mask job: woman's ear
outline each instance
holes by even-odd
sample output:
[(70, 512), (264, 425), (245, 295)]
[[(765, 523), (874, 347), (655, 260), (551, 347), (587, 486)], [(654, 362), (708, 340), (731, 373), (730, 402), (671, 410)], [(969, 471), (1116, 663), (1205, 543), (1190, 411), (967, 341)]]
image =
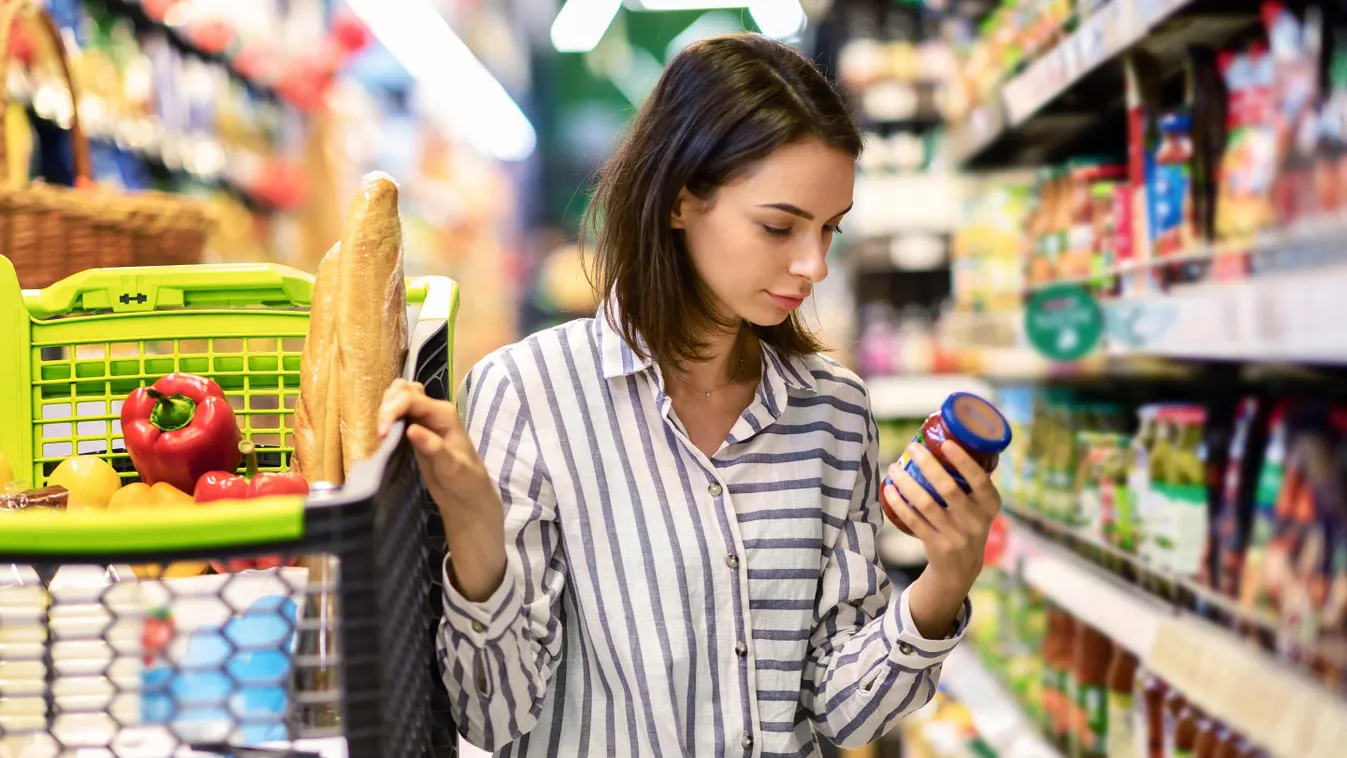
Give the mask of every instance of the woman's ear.
[(688, 219), (696, 205), (697, 200), (686, 188), (682, 188), (675, 198), (671, 212), (670, 223), (672, 229), (685, 230)]

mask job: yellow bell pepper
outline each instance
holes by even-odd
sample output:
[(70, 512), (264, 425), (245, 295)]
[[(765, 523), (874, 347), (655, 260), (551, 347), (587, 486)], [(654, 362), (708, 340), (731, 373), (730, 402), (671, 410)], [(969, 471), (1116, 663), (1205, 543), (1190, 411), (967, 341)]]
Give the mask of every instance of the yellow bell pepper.
[[(153, 485), (137, 482), (124, 486), (114, 494), (108, 505), (108, 511), (162, 510), (168, 508), (191, 507), (195, 505), (193, 498), (170, 484), (162, 481)], [(209, 564), (204, 561), (185, 561), (167, 565), (157, 564), (141, 564), (132, 566), (133, 571), (139, 579), (178, 578), (192, 577), (204, 574)]]

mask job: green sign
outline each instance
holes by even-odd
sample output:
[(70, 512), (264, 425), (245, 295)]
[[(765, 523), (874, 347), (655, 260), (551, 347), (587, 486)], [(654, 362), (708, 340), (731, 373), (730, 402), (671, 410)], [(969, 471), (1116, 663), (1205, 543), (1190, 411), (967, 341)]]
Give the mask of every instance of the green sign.
[(1036, 350), (1051, 360), (1065, 362), (1079, 360), (1091, 352), (1099, 343), (1103, 330), (1103, 317), (1100, 307), (1087, 289), (1077, 285), (1053, 285), (1039, 291), (1032, 296), (1025, 309), (1025, 329), (1030, 342)]

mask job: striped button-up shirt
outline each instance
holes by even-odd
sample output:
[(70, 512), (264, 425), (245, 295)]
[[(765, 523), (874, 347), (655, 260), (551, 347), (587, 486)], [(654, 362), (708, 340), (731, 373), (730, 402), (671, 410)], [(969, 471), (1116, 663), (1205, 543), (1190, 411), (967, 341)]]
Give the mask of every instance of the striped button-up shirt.
[(877, 435), (865, 387), (852, 372), (820, 356), (784, 358), (764, 344), (761, 386), (716, 453), (708, 457), (694, 446), (673, 411), (660, 368), (638, 356), (601, 315), (543, 332), (485, 358), (466, 378), (458, 399), (467, 430), (500, 490), (506, 510), (507, 572), (499, 589), (485, 602), (470, 602), (456, 593), (446, 575), (440, 652), (459, 727), (470, 743), (511, 756), (817, 756), (816, 734), (847, 747), (870, 742), (933, 696), (944, 659), (961, 637), (969, 614), (967, 600), (948, 639), (925, 640), (913, 625), (906, 592), (893, 599), (874, 544), (879, 525)]

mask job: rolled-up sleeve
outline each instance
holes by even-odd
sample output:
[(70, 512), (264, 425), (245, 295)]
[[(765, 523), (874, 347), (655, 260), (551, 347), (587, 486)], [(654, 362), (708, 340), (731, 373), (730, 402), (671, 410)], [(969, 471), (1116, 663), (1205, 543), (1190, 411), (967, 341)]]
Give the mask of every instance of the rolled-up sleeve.
[(925, 705), (935, 693), (944, 659), (963, 637), (972, 609), (967, 599), (946, 639), (928, 640), (918, 632), (910, 612), (907, 590), (893, 599), (887, 576), (877, 554), (876, 537), (882, 518), (879, 502), (878, 436), (873, 416), (868, 417), (865, 452), (861, 462), (861, 480), (852, 497), (848, 516), (826, 559), (817, 608), (818, 621), (811, 636), (811, 655), (806, 663), (802, 699), (817, 732), (842, 747), (858, 747), (880, 738), (903, 716)]
[(472, 603), (457, 592), (451, 580), (452, 554), (444, 562), (444, 616), (437, 639), (444, 677), (460, 732), (474, 745), (494, 752), (532, 730), (562, 651), (562, 622), (555, 611), (564, 587), (565, 559), (556, 526), (555, 497), (523, 399), (511, 382), (507, 357), (499, 354), (480, 363), (468, 374), (458, 398), (460, 415), (490, 475), (497, 481), (504, 506), (507, 567), (503, 582), (487, 600)]

